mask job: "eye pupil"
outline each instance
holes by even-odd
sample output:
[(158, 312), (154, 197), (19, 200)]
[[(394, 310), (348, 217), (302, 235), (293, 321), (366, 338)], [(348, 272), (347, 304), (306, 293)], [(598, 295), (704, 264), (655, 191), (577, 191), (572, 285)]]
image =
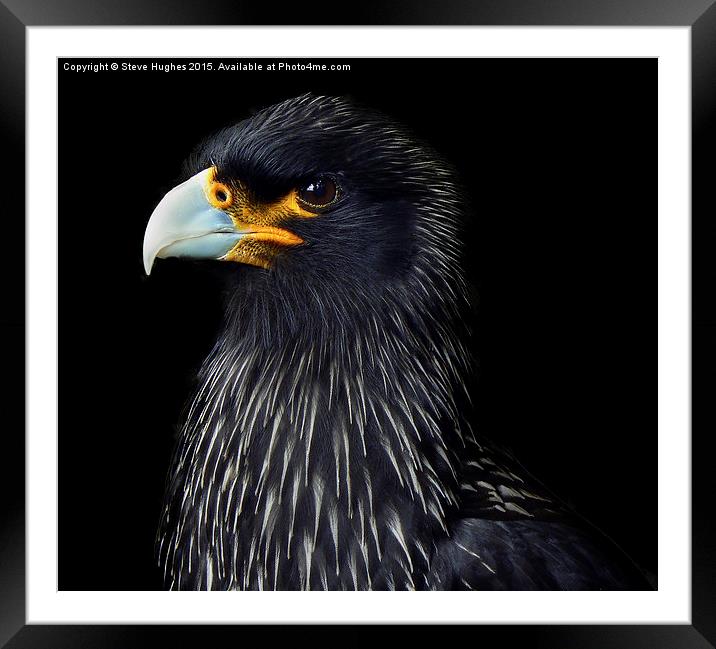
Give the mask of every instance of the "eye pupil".
[(226, 201), (228, 197), (225, 191), (221, 190), (216, 191), (216, 197), (220, 202), (224, 202)]
[(338, 192), (335, 182), (329, 178), (321, 177), (308, 182), (299, 189), (299, 198), (304, 202), (310, 205), (320, 207), (325, 206), (336, 200)]

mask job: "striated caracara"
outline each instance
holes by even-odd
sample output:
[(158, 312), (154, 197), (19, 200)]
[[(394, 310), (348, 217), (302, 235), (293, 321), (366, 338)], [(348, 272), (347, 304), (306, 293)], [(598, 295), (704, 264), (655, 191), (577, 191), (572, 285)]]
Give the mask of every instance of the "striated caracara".
[(467, 381), (474, 368), (467, 342), (468, 289), (462, 268), (461, 226), (466, 208), (449, 165), (391, 121), (342, 99), (302, 95), (266, 109), (208, 139), (188, 158), (186, 180), (161, 199), (146, 228), (143, 263), (148, 274), (157, 258), (178, 257), (224, 261), (228, 285), (226, 314), (220, 335), (201, 370), (173, 460), (158, 537), (158, 554), (169, 589), (640, 589), (650, 585), (619, 549), (568, 509), (506, 453), (473, 431)]

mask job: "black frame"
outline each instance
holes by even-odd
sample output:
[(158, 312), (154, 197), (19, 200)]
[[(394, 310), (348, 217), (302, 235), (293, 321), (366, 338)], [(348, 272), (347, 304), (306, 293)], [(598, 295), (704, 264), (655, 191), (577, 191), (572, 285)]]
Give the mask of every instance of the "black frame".
[[(2, 412), (18, 411), (18, 421), (1, 432), (5, 465), (0, 477), (0, 642), (5, 647), (52, 647), (161, 645), (208, 646), (231, 634), (235, 640), (240, 629), (221, 626), (25, 626), (25, 537), (23, 493), (17, 486), (24, 483), (24, 454), (23, 415), (19, 413), (24, 387), (24, 282), (17, 281), (23, 267), (24, 237), (25, 27), (44, 25), (239, 25), (280, 24), (420, 25), (556, 25), (691, 26), (692, 54), (692, 228), (693, 319), (691, 344), (698, 344), (699, 355), (692, 354), (694, 378), (700, 377), (692, 396), (696, 418), (692, 427), (692, 625), (569, 625), (486, 625), (470, 630), (483, 641), (508, 639), (538, 647), (713, 647), (716, 642), (716, 555), (711, 496), (716, 490), (711, 451), (716, 410), (707, 406), (716, 385), (716, 313), (708, 281), (716, 278), (716, 264), (709, 253), (716, 229), (712, 215), (716, 212), (716, 195), (712, 189), (716, 168), (716, 11), (714, 0), (623, 0), (619, 3), (579, 0), (538, 3), (527, 0), (444, 0), (435, 6), (402, 0), (383, 5), (367, 1), (338, 15), (336, 3), (316, 2), (286, 10), (260, 3), (191, 0), (144, 3), (139, 0), (0, 0), (0, 82), (2, 143), (7, 165), (3, 195), (4, 237), (15, 256), (6, 249), (0, 259), (4, 281), (0, 319), (0, 353), (5, 365)], [(294, 641), (306, 628), (285, 637)]]

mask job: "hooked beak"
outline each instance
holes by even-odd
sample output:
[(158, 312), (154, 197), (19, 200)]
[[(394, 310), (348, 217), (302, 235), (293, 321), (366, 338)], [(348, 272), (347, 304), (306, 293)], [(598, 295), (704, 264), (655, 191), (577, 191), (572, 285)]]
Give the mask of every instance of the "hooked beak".
[(149, 275), (156, 258), (179, 257), (209, 259), (221, 259), (234, 248), (239, 240), (248, 233), (237, 231), (234, 223), (228, 214), (210, 203), (207, 193), (213, 180), (215, 168), (211, 167), (198, 173), (171, 190), (165, 195), (152, 213), (145, 232), (143, 247), (143, 259), (145, 272)]

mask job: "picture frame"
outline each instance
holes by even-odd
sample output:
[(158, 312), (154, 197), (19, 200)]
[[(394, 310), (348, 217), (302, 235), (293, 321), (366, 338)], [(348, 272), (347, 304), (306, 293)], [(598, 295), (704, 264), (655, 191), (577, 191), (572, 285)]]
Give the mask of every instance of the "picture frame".
[[(610, 11), (596, 3), (569, 2), (537, 15), (529, 3), (486, 3), (448, 2), (438, 8), (397, 3), (368, 13), (368, 7), (343, 17), (343, 24), (370, 25), (558, 25), (691, 26), (692, 70), (692, 235), (693, 309), (692, 344), (699, 344), (698, 354), (693, 356), (693, 373), (701, 379), (692, 395), (698, 417), (692, 424), (692, 625), (613, 625), (488, 625), (474, 630), (482, 637), (548, 646), (654, 646), (709, 647), (716, 643), (716, 626), (711, 612), (716, 609), (716, 558), (713, 547), (713, 508), (709, 498), (715, 486), (709, 463), (713, 417), (708, 401), (713, 379), (708, 376), (715, 349), (708, 285), (702, 278), (714, 272), (710, 255), (710, 231), (706, 214), (713, 213), (713, 191), (710, 187), (714, 163), (710, 154), (714, 139), (714, 83), (716, 72), (716, 9), (708, 2), (675, 5), (626, 2)], [(213, 3), (208, 9), (198, 2), (184, 3), (167, 17), (153, 6), (121, 7), (112, 3), (7, 1), (0, 5), (3, 69), (0, 90), (5, 115), (3, 140), (8, 144), (9, 158), (15, 161), (5, 179), (9, 188), (25, 187), (24, 160), (25, 102), (25, 44), (27, 26), (201, 24), (245, 25), (264, 24), (273, 17), (243, 3)], [(237, 633), (232, 627), (75, 625), (26, 625), (24, 501), (21, 486), (24, 482), (23, 463), (15, 460), (2, 476), (7, 514), (2, 529), (0, 592), (3, 614), (0, 624), (0, 641), (11, 647), (107, 646), (173, 642), (182, 646), (220, 641), (219, 635)], [(8, 410), (23, 402), (23, 323), (24, 286), (16, 279), (8, 284), (8, 318), (3, 319), (2, 346), (6, 364), (14, 370), (4, 393)], [(7, 214), (15, 214), (6, 236), (16, 242), (23, 241), (24, 194), (8, 191)], [(5, 457), (21, 458), (25, 445), (20, 416), (18, 424), (5, 432)], [(22, 268), (21, 245), (16, 245), (15, 254), (3, 258), (5, 278), (18, 278), (17, 268)], [(327, 24), (337, 24), (334, 10), (321, 14)], [(305, 24), (306, 17), (296, 9), (296, 24)]]

